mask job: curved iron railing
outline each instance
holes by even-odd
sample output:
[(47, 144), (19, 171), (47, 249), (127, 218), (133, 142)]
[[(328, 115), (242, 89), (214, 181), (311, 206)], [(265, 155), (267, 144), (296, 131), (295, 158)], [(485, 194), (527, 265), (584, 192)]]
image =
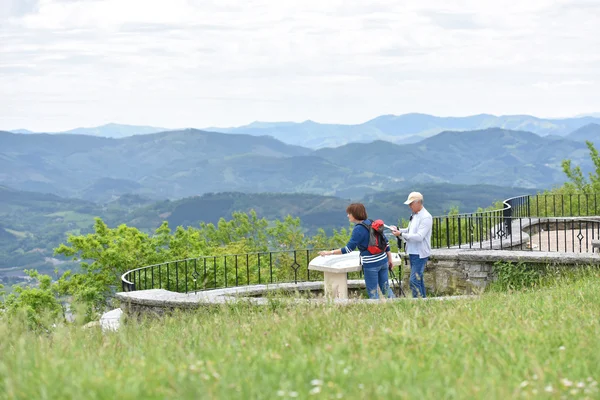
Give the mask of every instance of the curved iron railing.
[(311, 259), (317, 256), (319, 250), (313, 249), (261, 252), (229, 255), (209, 256), (173, 261), (142, 267), (125, 272), (121, 277), (123, 291), (131, 291), (143, 289), (165, 289), (178, 292), (186, 292), (246, 285), (322, 280), (322, 273), (308, 270), (308, 265)]

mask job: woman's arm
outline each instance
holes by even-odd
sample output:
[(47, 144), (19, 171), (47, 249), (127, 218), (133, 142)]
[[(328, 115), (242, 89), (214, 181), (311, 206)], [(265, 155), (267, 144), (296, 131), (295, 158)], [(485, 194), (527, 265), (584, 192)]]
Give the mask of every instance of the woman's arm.
[(360, 231), (368, 232), (368, 230), (361, 226), (357, 225), (354, 228), (350, 239), (346, 246), (342, 248), (328, 251), (320, 251), (319, 254), (321, 256), (333, 255), (346, 254), (351, 252), (357, 248), (360, 241), (364, 239), (364, 235)]

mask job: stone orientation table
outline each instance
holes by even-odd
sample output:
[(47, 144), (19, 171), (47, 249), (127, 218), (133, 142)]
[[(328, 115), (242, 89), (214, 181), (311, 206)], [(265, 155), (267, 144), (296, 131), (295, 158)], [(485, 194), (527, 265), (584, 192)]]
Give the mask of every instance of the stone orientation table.
[[(348, 299), (348, 286), (347, 273), (361, 271), (362, 267), (360, 261), (360, 256), (358, 251), (354, 251), (350, 253), (341, 255), (318, 256), (310, 261), (308, 268), (310, 270), (324, 272), (324, 291), (326, 297), (344, 299)], [(393, 266), (397, 266), (402, 264), (402, 260), (399, 254), (392, 253)]]

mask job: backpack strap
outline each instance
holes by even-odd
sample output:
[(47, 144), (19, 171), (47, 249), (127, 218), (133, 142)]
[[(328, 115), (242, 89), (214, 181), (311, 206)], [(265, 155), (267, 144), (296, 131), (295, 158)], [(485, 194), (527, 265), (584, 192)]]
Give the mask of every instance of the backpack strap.
[[(367, 231), (369, 235), (367, 242), (367, 246), (368, 245), (370, 238), (370, 225), (367, 224), (363, 222), (359, 222), (355, 225), (359, 225), (364, 227)], [(366, 247), (362, 247), (361, 249), (361, 246), (357, 244), (358, 249), (361, 251), (364, 251), (368, 248)]]
[(359, 222), (355, 225), (359, 225), (364, 227), (368, 230), (370, 230), (370, 225), (366, 224), (363, 222)]

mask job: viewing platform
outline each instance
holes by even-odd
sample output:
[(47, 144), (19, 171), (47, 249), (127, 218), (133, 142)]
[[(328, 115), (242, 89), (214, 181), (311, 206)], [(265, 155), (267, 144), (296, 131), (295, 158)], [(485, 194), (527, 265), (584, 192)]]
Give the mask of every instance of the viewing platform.
[[(467, 295), (481, 293), (496, 277), (495, 266), (497, 262), (518, 264), (549, 265), (559, 268), (575, 268), (588, 265), (600, 266), (600, 256), (593, 251), (600, 246), (600, 209), (597, 205), (596, 195), (529, 195), (506, 199), (502, 209), (434, 217), (432, 235), (432, 254), (425, 270), (425, 284), (429, 292), (442, 296)], [(312, 302), (328, 299), (336, 304), (363, 300), (351, 298), (349, 291), (365, 289), (358, 251), (344, 255), (318, 256), (319, 249), (313, 248), (200, 257), (166, 262), (130, 270), (122, 275), (122, 292), (115, 295), (124, 305), (124, 313), (139, 307), (167, 309), (197, 307), (203, 304), (219, 304), (240, 300), (257, 305), (268, 304), (269, 293), (285, 294), (278, 301), (288, 302), (295, 292), (308, 297), (293, 300)], [(402, 251), (393, 253), (394, 270), (400, 281), (405, 281), (410, 268)], [(383, 300), (364, 300), (368, 302)]]

